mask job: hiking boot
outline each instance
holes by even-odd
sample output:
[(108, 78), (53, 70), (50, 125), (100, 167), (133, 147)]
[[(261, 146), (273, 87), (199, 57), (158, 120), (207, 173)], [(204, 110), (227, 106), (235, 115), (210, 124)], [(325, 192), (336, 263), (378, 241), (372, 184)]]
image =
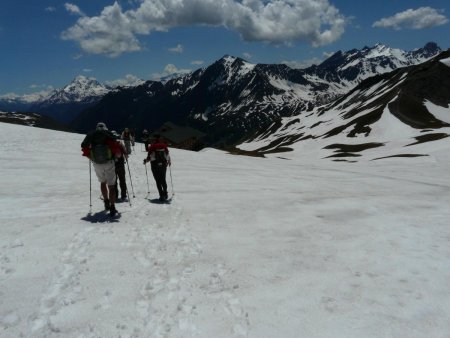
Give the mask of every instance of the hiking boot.
[(115, 209), (115, 205), (111, 205), (110, 210), (110, 215), (111, 217), (115, 216), (118, 212), (116, 208)]
[(105, 199), (104, 202), (104, 206), (106, 211), (110, 210), (110, 203), (109, 199)]

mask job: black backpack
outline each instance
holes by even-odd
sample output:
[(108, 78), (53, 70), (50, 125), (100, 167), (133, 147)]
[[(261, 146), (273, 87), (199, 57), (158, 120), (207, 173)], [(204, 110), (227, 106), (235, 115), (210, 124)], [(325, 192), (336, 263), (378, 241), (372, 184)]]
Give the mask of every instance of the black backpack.
[(102, 164), (106, 163), (112, 159), (112, 153), (110, 148), (107, 144), (103, 143), (102, 144), (98, 144), (92, 145), (91, 154), (92, 154), (92, 158), (91, 158), (95, 163)]
[(113, 140), (114, 136), (108, 131), (95, 131), (93, 135), (91, 146), (92, 156), (92, 160), (96, 163), (102, 164), (112, 160), (113, 158), (113, 154), (111, 149), (108, 144), (108, 141)]

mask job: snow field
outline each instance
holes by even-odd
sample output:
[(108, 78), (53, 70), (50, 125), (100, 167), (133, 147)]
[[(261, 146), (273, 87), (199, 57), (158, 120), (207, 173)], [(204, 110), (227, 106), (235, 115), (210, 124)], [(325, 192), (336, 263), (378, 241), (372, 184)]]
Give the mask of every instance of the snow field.
[(93, 214), (89, 214), (89, 169), (87, 160), (81, 157), (80, 144), (84, 136), (0, 123), (1, 196), (0, 226), (0, 337), (365, 337), (446, 337), (449, 331), (450, 231), (448, 226), (450, 194), (448, 143), (440, 142), (428, 158), (398, 158), (385, 161), (350, 164), (310, 160), (300, 155), (292, 160), (252, 158), (225, 154), (211, 149), (196, 153), (171, 149), (175, 197), (170, 205), (153, 204), (148, 200), (156, 197), (153, 179), (149, 177), (151, 193), (147, 200), (147, 184), (139, 144), (129, 161), (136, 198), (132, 199), (132, 205), (121, 203), (117, 205), (121, 218), (104, 222), (98, 182), (92, 172)]

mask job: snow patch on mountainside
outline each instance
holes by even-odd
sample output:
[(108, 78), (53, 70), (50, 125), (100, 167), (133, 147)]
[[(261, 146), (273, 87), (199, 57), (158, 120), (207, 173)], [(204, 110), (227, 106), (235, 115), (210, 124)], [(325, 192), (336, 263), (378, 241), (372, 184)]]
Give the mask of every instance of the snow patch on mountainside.
[(357, 59), (355, 60), (354, 60), (343, 66), (344, 67), (338, 68), (342, 71), (343, 71), (349, 68), (354, 67), (361, 63), (361, 60)]
[[(419, 134), (418, 130), (409, 126), (401, 121), (392, 114), (388, 108), (385, 108), (381, 117), (379, 120), (371, 125), (370, 140), (381, 142), (394, 142), (399, 140), (404, 142), (405, 140), (409, 140), (413, 137)], [(397, 97), (392, 100), (392, 101), (396, 101)]]
[(441, 62), (447, 66), (449, 66), (450, 68), (450, 58), (445, 58), (447, 59), (443, 59), (439, 61)]
[[(285, 92), (285, 95), (289, 95), (291, 100), (293, 98), (309, 101), (313, 99), (313, 94), (314, 94), (311, 90), (311, 86), (307, 86), (298, 84), (282, 78), (273, 76), (268, 76), (269, 82), (273, 87), (281, 90)], [(279, 102), (284, 102), (283, 100)]]
[[(448, 138), (422, 144), (415, 144), (420, 137), (432, 136), (436, 131), (424, 131), (412, 127), (404, 123), (392, 114), (387, 105), (384, 109), (379, 120), (370, 125), (370, 130), (365, 133), (358, 133), (352, 137), (348, 136), (355, 126), (354, 121), (380, 108), (379, 106), (363, 109), (349, 119), (343, 116), (360, 104), (354, 103), (343, 108), (347, 103), (360, 93), (356, 92), (339, 105), (320, 114), (317, 108), (308, 113), (305, 112), (298, 116), (282, 118), (280, 127), (270, 135), (264, 135), (241, 144), (237, 148), (247, 151), (254, 151), (264, 147), (265, 151), (274, 150), (280, 145), (277, 140), (294, 135), (311, 136), (286, 146), (293, 150), (287, 153), (267, 154), (265, 156), (280, 156), (293, 159), (297, 156), (310, 156), (315, 159), (322, 159), (330, 155), (330, 150), (325, 147), (334, 144), (354, 145), (374, 143), (385, 145), (364, 151), (364, 157), (358, 159), (358, 161), (381, 157), (415, 153), (426, 155), (434, 145), (440, 147), (449, 142)], [(428, 101), (425, 104), (429, 112), (441, 121), (450, 123), (450, 108), (440, 107)], [(326, 136), (330, 131), (345, 125), (349, 127), (342, 129), (337, 135)], [(438, 129), (441, 135), (450, 134), (450, 127)], [(398, 100), (396, 96), (392, 101)], [(378, 92), (378, 96), (383, 94)], [(376, 96), (370, 100), (375, 100)]]
[(240, 68), (238, 73), (240, 77), (241, 76), (244, 76), (251, 72), (252, 72), (256, 65), (247, 62), (243, 62), (243, 63)]
[(442, 121), (450, 124), (450, 106), (448, 103), (447, 107), (438, 106), (427, 100), (424, 104), (429, 112), (431, 112), (434, 117)]

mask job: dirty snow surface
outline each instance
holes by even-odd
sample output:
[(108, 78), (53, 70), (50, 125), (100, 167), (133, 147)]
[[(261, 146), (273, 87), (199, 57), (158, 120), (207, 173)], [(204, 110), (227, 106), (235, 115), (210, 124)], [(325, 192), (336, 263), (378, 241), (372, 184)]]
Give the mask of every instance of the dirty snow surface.
[(121, 217), (112, 220), (103, 214), (98, 182), (92, 172), (92, 211), (89, 205), (89, 161), (81, 156), (80, 145), (84, 135), (0, 123), (0, 206), (0, 337), (448, 337), (450, 330), (450, 151), (449, 147), (430, 148), (428, 157), (398, 158), (354, 164), (304, 158), (282, 159), (275, 156), (266, 159), (234, 156), (210, 149), (197, 153), (171, 149), (173, 164), (171, 172), (175, 195), (170, 204), (151, 203), (157, 196), (149, 169), (150, 195), (148, 189), (141, 145), (137, 143), (129, 163), (135, 198), (117, 205)]

